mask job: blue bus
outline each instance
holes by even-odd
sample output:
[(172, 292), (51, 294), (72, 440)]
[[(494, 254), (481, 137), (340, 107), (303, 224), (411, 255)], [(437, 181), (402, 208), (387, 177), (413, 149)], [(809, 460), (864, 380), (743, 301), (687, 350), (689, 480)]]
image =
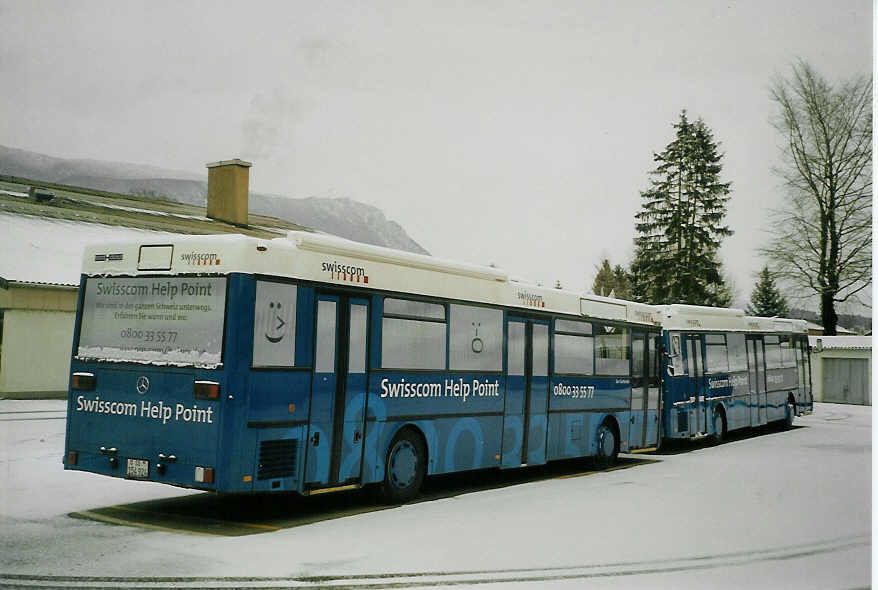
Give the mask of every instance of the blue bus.
[(180, 236), (161, 243), (126, 242), (89, 247), (83, 261), (71, 365), (64, 468), (233, 494), (294, 491), (307, 496), (376, 484), (387, 499), (399, 503), (415, 496), (426, 476), (486, 468), (513, 469), (560, 459), (591, 457), (608, 466), (622, 453), (654, 449), (666, 438), (721, 436), (730, 430), (811, 411), (806, 338), (795, 321), (745, 318), (741, 311), (675, 306), (652, 306), (516, 282), (496, 268), (452, 262), (307, 232), (294, 232), (271, 241), (241, 236)]
[(663, 439), (674, 439), (708, 437), (720, 442), (728, 431), (782, 421), (790, 427), (796, 416), (810, 414), (813, 410), (807, 325), (804, 320), (747, 317), (742, 310), (710, 308), (685, 305), (662, 306), (662, 325), (667, 364), (663, 390)]
[(65, 469), (229, 493), (293, 491), (310, 495), (376, 484), (390, 501), (404, 501), (415, 496), (426, 476), (475, 469), (524, 467), (564, 458), (592, 457), (609, 466), (619, 453), (654, 447), (660, 442), (662, 369), (660, 312), (655, 307), (516, 282), (496, 268), (457, 263), (306, 232), (268, 241), (242, 236), (178, 236), (166, 242), (104, 244), (86, 249), (76, 318), (67, 417)]

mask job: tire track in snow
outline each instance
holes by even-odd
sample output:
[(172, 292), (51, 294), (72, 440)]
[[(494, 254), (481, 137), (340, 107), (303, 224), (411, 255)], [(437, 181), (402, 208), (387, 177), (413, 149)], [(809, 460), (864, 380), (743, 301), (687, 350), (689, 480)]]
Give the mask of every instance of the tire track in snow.
[(215, 589), (234, 588), (315, 590), (328, 588), (353, 590), (360, 589), (378, 590), (402, 588), (419, 588), (508, 583), (530, 583), (684, 572), (750, 565), (762, 562), (799, 559), (871, 545), (871, 534), (861, 534), (842, 537), (825, 541), (801, 544), (772, 549), (731, 552), (714, 555), (543, 568), (525, 568), (488, 570), (420, 572), (325, 576), (273, 577), (122, 577), (33, 575), (0, 573), (0, 588), (37, 588), (44, 590), (59, 588), (119, 588), (127, 590), (178, 588), (208, 588)]

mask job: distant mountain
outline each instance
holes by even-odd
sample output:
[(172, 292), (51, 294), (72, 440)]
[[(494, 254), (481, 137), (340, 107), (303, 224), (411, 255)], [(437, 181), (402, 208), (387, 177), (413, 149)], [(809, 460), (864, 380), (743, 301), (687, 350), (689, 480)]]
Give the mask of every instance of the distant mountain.
[(0, 145), (0, 173), (66, 184), (75, 185), (74, 179), (79, 178), (145, 179), (154, 178), (167, 178), (191, 180), (203, 180), (205, 176), (184, 171), (164, 169), (154, 166), (86, 159), (65, 159)]
[[(144, 197), (169, 200), (194, 205), (206, 206), (207, 183), (203, 175), (136, 164), (80, 159), (65, 159), (8, 147), (0, 146), (0, 174), (15, 176)], [(398, 223), (387, 219), (381, 209), (347, 198), (326, 198), (312, 197), (300, 199), (250, 192), (249, 206), (251, 213), (271, 216), (356, 241), (425, 254), (429, 253), (412, 239)]]

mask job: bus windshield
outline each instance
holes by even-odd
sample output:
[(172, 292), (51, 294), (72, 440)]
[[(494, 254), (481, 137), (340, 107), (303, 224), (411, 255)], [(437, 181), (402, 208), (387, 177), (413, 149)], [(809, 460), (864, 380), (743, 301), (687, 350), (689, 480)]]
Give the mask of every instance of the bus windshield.
[(226, 277), (188, 277), (91, 277), (86, 280), (77, 357), (81, 359), (173, 365), (191, 365), (214, 368), (222, 362), (223, 333), (226, 292)]

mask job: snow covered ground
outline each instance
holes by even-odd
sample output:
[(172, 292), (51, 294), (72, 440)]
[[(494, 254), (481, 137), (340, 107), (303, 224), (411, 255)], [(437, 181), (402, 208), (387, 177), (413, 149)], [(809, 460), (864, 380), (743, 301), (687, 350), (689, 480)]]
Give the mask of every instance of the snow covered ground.
[(65, 401), (0, 401), (0, 585), (58, 586), (66, 584), (111, 587), (343, 587), (347, 588), (488, 587), (491, 583), (510, 588), (861, 588), (871, 582), (871, 408), (817, 403), (814, 415), (797, 419), (797, 429), (736, 438), (718, 447), (696, 445), (650, 458), (660, 460), (626, 469), (565, 478), (535, 480), (490, 490), (462, 490), (458, 495), (275, 531), (239, 537), (208, 536), (107, 524), (68, 517), (68, 512), (193, 493), (174, 488), (62, 470)]

